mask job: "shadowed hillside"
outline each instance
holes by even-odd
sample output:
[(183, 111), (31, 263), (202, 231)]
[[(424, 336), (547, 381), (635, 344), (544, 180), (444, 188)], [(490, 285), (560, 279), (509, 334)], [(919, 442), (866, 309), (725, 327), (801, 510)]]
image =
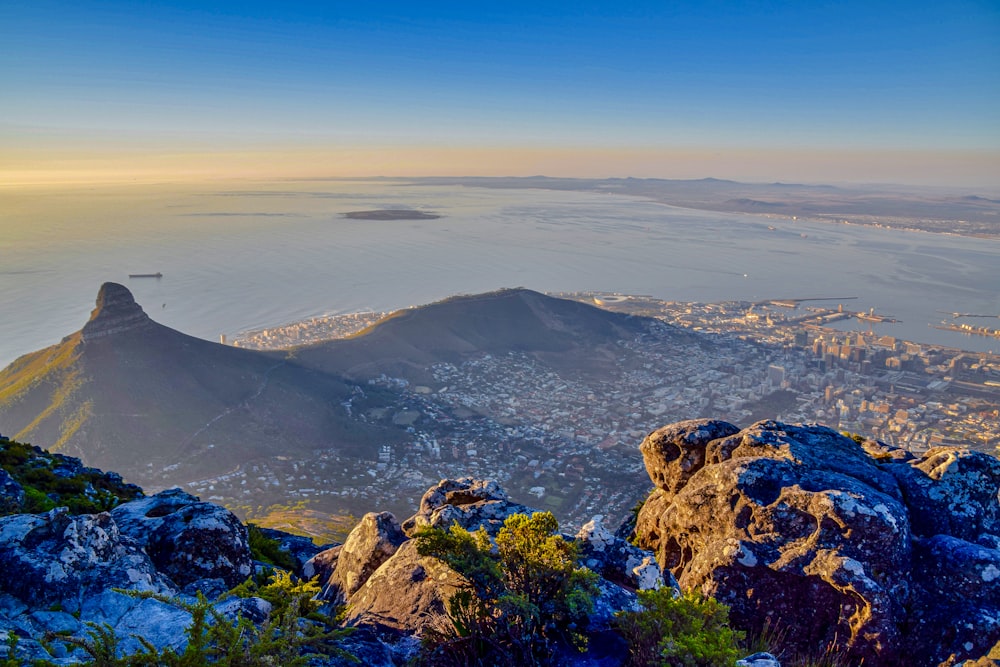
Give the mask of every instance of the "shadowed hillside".
[(158, 324), (148, 318), (126, 288), (110, 283), (103, 285), (89, 323), (57, 345), (20, 358), (0, 373), (0, 424), (17, 438), (83, 457), (92, 465), (118, 468), (134, 481), (155, 482), (154, 473), (171, 466), (196, 474), (216, 474), (250, 459), (278, 454), (300, 454), (321, 447), (364, 455), (392, 433), (350, 420), (341, 403), (354, 387), (335, 376), (306, 369), (278, 355), (244, 350), (197, 339)]
[(365, 377), (383, 372), (406, 376), (419, 375), (423, 368), (438, 361), (457, 362), (472, 354), (519, 352), (530, 354), (554, 367), (583, 372), (600, 372), (618, 356), (607, 351), (621, 339), (629, 339), (646, 330), (649, 320), (606, 311), (575, 301), (560, 299), (522, 288), (516, 288), (478, 295), (454, 297), (419, 308), (399, 311), (350, 339), (337, 340), (300, 348), (296, 352), (296, 360), (304, 365), (357, 377)]

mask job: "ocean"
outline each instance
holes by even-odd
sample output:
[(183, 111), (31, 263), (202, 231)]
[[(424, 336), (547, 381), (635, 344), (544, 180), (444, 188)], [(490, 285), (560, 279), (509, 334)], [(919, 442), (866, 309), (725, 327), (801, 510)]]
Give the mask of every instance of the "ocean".
[[(398, 180), (320, 180), (298, 181), (0, 190), (0, 365), (59, 340), (84, 325), (103, 281), (125, 283), (153, 320), (205, 339), (327, 314), (390, 309), (426, 303), (452, 295), (521, 286), (541, 291), (597, 291), (644, 294), (667, 300), (709, 301), (854, 296), (844, 307), (891, 315), (902, 322), (877, 325), (879, 332), (905, 339), (977, 351), (1000, 350), (1000, 340), (933, 329), (948, 316), (939, 311), (1000, 315), (1000, 241), (850, 225), (689, 210), (614, 194), (420, 185)], [(345, 219), (345, 211), (408, 207), (441, 215), (441, 219), (384, 221)], [(1000, 328), (998, 319), (962, 319), (969, 323)], [(160, 272), (163, 278), (129, 278), (129, 274)]]

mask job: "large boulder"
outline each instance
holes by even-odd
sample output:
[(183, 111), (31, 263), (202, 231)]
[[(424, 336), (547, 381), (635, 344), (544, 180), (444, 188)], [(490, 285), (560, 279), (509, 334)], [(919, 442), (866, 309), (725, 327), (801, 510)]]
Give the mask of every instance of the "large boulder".
[(463, 585), (463, 579), (439, 559), (418, 555), (415, 541), (408, 540), (389, 558), (378, 567), (364, 583), (348, 600), (348, 617), (354, 624), (378, 626), (411, 633), (422, 633), (428, 626), (432, 627), (447, 623), (447, 602)]
[(351, 532), (344, 544), (339, 550), (336, 565), (326, 584), (323, 593), (324, 598), (340, 604), (354, 594), (387, 559), (394, 554), (401, 544), (407, 539), (393, 515), (388, 512), (366, 514)]
[(199, 499), (178, 489), (171, 489), (152, 496), (120, 505), (111, 512), (121, 531), (134, 539), (143, 547), (158, 569), (166, 574), (181, 588), (203, 580), (220, 580), (230, 589), (248, 578), (253, 571), (247, 529), (233, 513), (218, 505), (199, 501)]
[(105, 590), (115, 587), (171, 594), (176, 592), (170, 581), (160, 573), (138, 543), (121, 533), (116, 523), (109, 514), (71, 516), (65, 508), (58, 508), (44, 514), (32, 515), (28, 514), (14, 515), (0, 518), (0, 570), (3, 574), (3, 591), (34, 608), (57, 605), (67, 612), (78, 611), (85, 600)]
[(805, 653), (827, 646), (866, 664), (890, 664), (899, 658), (900, 626), (907, 596), (911, 556), (907, 514), (893, 476), (877, 468), (858, 443), (827, 428), (762, 422), (742, 431), (716, 421), (686, 422), (654, 432), (642, 446), (648, 460), (653, 438), (659, 455), (654, 479), (659, 485), (637, 517), (636, 533), (640, 546), (654, 550), (662, 566), (675, 574), (682, 588), (697, 588), (730, 606), (732, 619), (737, 626), (759, 631), (767, 624), (783, 628), (791, 647)]
[(730, 606), (734, 625), (754, 631), (777, 626), (790, 652), (814, 656), (829, 650), (850, 661), (870, 665), (936, 665), (952, 656), (974, 659), (1000, 639), (1000, 587), (992, 580), (1000, 576), (998, 541), (1000, 461), (962, 449), (936, 449), (919, 458), (872, 440), (860, 443), (823, 426), (761, 422), (742, 430), (718, 421), (696, 420), (665, 427), (651, 434), (640, 446), (656, 488), (640, 510), (633, 533), (640, 546), (653, 550), (662, 566), (676, 576), (682, 588), (697, 588)]

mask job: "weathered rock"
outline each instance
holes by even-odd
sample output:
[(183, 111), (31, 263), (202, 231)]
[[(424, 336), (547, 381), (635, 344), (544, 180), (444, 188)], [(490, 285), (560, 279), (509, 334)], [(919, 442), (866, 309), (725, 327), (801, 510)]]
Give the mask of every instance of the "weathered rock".
[(677, 584), (670, 572), (664, 573), (658, 564), (653, 553), (635, 546), (611, 533), (603, 524), (603, 517), (600, 514), (582, 526), (576, 537), (582, 563), (606, 579), (620, 585), (636, 590), (654, 589), (666, 585), (677, 588)]
[(448, 528), (455, 522), (471, 532), (483, 527), (494, 536), (508, 516), (518, 513), (532, 514), (537, 511), (510, 501), (502, 487), (495, 480), (481, 480), (467, 477), (456, 480), (443, 480), (423, 494), (417, 514), (403, 522), (402, 529), (406, 535), (412, 537), (417, 529), (426, 526)]
[(85, 600), (110, 588), (117, 587), (173, 594), (175, 590), (169, 581), (157, 571), (150, 559), (137, 543), (120, 533), (116, 523), (109, 514), (70, 516), (65, 508), (57, 508), (45, 514), (33, 515), (14, 515), (0, 518), (0, 569), (4, 574), (4, 591), (35, 608), (58, 604), (65, 611), (78, 611)]
[(139, 600), (137, 604), (123, 614), (114, 627), (116, 634), (120, 639), (119, 649), (121, 653), (128, 655), (143, 651), (143, 644), (138, 640), (140, 636), (159, 650), (169, 647), (179, 652), (187, 645), (188, 639), (184, 631), (192, 622), (191, 614), (177, 606), (152, 598)]
[(302, 567), (302, 576), (308, 580), (315, 578), (322, 582), (326, 582), (334, 572), (342, 549), (342, 545), (338, 545), (320, 552), (308, 560)]
[[(690, 434), (732, 431), (713, 422), (683, 422), (675, 429), (660, 429), (666, 442), (691, 441), (704, 452), (704, 465), (684, 463), (701, 460), (690, 447), (658, 467), (657, 478), (663, 486), (648, 499), (638, 517), (636, 531), (640, 545), (655, 550), (661, 566), (674, 572), (682, 588), (697, 588), (730, 606), (735, 625), (759, 631), (767, 619), (788, 628), (788, 644), (804, 651), (832, 644), (837, 651), (867, 664), (890, 664), (898, 658), (903, 607), (909, 593), (910, 547), (907, 514), (893, 476), (879, 469), (856, 442), (821, 426), (796, 427), (766, 421), (716, 440)], [(808, 624), (789, 621), (808, 617)]]
[(246, 528), (235, 515), (219, 505), (201, 502), (197, 498), (178, 489), (171, 489), (149, 497), (123, 504), (112, 510), (112, 515), (123, 533), (131, 536), (143, 547), (158, 569), (166, 574), (178, 585), (185, 586), (201, 579), (222, 579), (230, 588), (244, 581), (252, 572), (252, 564)]
[(911, 511), (911, 524), (914, 534), (926, 537), (942, 534), (949, 535), (974, 542), (981, 533), (1000, 534), (1000, 506), (996, 500), (1000, 487), (1000, 459), (964, 448), (938, 447), (930, 450), (921, 457), (906, 464), (891, 465), (886, 468), (897, 477)]
[(25, 498), (25, 493), (23, 487), (12, 478), (4, 469), (0, 468), (0, 515), (14, 513), (21, 511), (24, 506)]
[(393, 555), (380, 566), (348, 600), (349, 619), (355, 624), (380, 626), (415, 633), (423, 633), (428, 623), (432, 626), (447, 623), (446, 614), (447, 601), (463, 584), (462, 578), (437, 558), (419, 556), (413, 539), (403, 543)]
[(655, 486), (670, 493), (677, 492), (693, 474), (702, 468), (706, 461), (706, 446), (711, 442), (739, 432), (738, 428), (724, 421), (712, 420), (691, 420), (680, 422), (658, 429), (647, 436), (639, 446), (648, 473)]
[(774, 655), (764, 652), (758, 652), (744, 658), (736, 662), (736, 667), (781, 667), (780, 663)]
[(953, 656), (958, 660), (974, 659), (987, 653), (993, 645), (1000, 642), (1000, 552), (945, 535), (937, 535), (932, 538), (914, 541), (914, 603), (908, 621), (911, 628), (907, 645), (913, 655)]
[(342, 602), (354, 594), (383, 563), (391, 556), (407, 538), (402, 532), (394, 516), (388, 512), (366, 514), (351, 532), (339, 552), (336, 565), (324, 588), (323, 597), (334, 602)]

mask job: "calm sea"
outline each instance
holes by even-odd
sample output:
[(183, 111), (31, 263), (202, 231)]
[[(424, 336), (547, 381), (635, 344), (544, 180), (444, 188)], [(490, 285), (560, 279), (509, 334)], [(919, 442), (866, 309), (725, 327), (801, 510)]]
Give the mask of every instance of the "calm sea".
[[(706, 301), (858, 296), (846, 306), (896, 316), (901, 324), (879, 326), (880, 333), (972, 350), (1000, 350), (1000, 341), (932, 329), (946, 316), (938, 311), (1000, 315), (1000, 242), (940, 235), (687, 210), (611, 194), (425, 186), (396, 181), (300, 181), (217, 185), (0, 191), (0, 366), (27, 352), (58, 342), (85, 322), (102, 281), (125, 283), (155, 320), (198, 337), (217, 340), (220, 335), (327, 314), (422, 304), (454, 294), (523, 286), (542, 291), (619, 291), (675, 300)], [(440, 213), (440, 220), (374, 221), (344, 219), (343, 212), (381, 208), (412, 208)], [(129, 279), (129, 273), (163, 273), (162, 279)], [(1000, 319), (961, 320), (1000, 328)]]

